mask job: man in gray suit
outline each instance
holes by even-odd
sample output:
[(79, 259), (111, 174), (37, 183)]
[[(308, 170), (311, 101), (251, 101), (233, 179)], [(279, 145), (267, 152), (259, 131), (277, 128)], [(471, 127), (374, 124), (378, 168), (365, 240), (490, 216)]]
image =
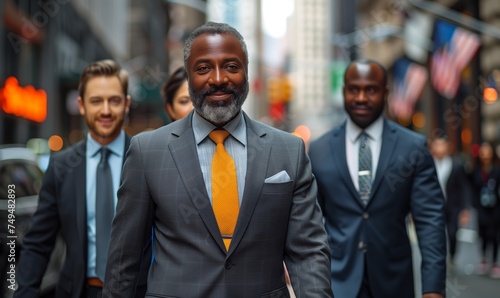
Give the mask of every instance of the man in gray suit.
[(388, 120), (382, 115), (388, 95), (386, 69), (376, 61), (363, 59), (352, 62), (347, 68), (344, 77), (344, 92), (345, 108), (349, 116), (345, 123), (311, 143), (309, 153), (313, 169), (318, 185), (318, 195), (325, 218), (325, 224), (332, 252), (332, 289), (341, 298), (372, 298), (387, 297), (414, 298), (412, 259), (412, 254), (406, 227), (407, 216), (411, 213), (414, 220), (422, 258), (421, 272), (423, 298), (442, 298), (445, 290), (446, 266), (446, 245), (444, 215), (444, 198), (437, 177), (432, 157), (427, 149), (425, 138)]
[[(154, 259), (149, 269), (146, 297), (290, 297), (285, 283), (283, 261), (286, 265), (297, 297), (333, 297), (330, 285), (330, 255), (320, 209), (316, 199), (317, 189), (303, 140), (250, 119), (241, 109), (249, 91), (248, 74), (248, 53), (242, 36), (229, 25), (210, 22), (196, 29), (185, 42), (184, 60), (188, 78), (190, 95), (196, 109), (186, 117), (155, 131), (144, 133), (133, 138), (125, 163), (116, 216), (113, 225), (104, 291), (104, 297), (132, 297), (142, 265), (151, 263), (149, 259), (141, 258), (144, 243), (148, 242), (154, 227)], [(219, 149), (211, 139), (213, 131), (224, 129), (228, 135), (222, 145), (235, 163), (235, 198), (237, 205), (235, 224), (228, 233), (215, 209), (215, 196), (219, 205), (220, 195), (213, 189), (232, 179), (225, 171), (212, 173), (212, 159)], [(233, 196), (224, 195), (224, 199), (230, 200)]]

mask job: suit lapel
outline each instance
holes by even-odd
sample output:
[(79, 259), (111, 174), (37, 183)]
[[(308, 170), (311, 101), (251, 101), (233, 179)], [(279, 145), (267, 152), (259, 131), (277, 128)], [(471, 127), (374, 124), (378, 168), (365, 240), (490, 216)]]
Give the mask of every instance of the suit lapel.
[(347, 187), (353, 198), (356, 198), (356, 202), (361, 206), (363, 206), (358, 192), (355, 187), (351, 177), (347, 162), (346, 147), (346, 124), (344, 123), (339, 129), (334, 132), (332, 140), (330, 145), (330, 149), (334, 158), (334, 165), (337, 165), (338, 172), (344, 174), (338, 175), (342, 177), (342, 181)]
[(130, 145), (130, 137), (127, 135), (125, 135), (125, 143), (123, 155), (124, 156), (123, 161), (124, 162), (126, 154)]
[(253, 121), (243, 112), (247, 128), (247, 172), (245, 182), (245, 188), (235, 231), (228, 254), (229, 255), (233, 252), (242, 238), (247, 228), (257, 203), (259, 199), (266, 175), (267, 169), (269, 162), (271, 147), (266, 137), (266, 131), (253, 125)]
[(77, 219), (77, 231), (80, 241), (84, 246), (84, 251), (88, 250), (87, 249), (87, 220), (86, 179), (86, 139), (85, 139), (73, 149), (75, 151), (69, 154), (75, 154), (77, 158), (81, 160), (75, 167), (75, 173), (73, 176), (75, 188), (75, 195), (76, 199), (75, 206), (75, 211)]
[[(122, 170), (126, 159), (126, 155), (129, 147), (130, 145), (130, 137), (127, 135), (125, 135), (125, 142), (124, 151), (122, 157)], [(123, 174), (123, 171), (120, 171), (121, 175), (120, 177), (120, 181)]]
[(374, 183), (373, 181), (370, 197), (368, 204), (369, 205), (372, 200), (375, 196), (374, 195), (377, 191), (383, 179), (392, 156), (395, 149), (397, 145), (398, 138), (394, 127), (390, 124), (391, 123), (384, 118), (384, 126), (382, 140), (382, 144), (376, 173)]
[(216, 220), (206, 189), (199, 162), (194, 135), (191, 125), (192, 121), (192, 114), (178, 121), (181, 121), (180, 129), (171, 133), (178, 138), (168, 144), (168, 146), (185, 187), (192, 201), (193, 205), (197, 210), (202, 220), (214, 239), (222, 250), (226, 251)]

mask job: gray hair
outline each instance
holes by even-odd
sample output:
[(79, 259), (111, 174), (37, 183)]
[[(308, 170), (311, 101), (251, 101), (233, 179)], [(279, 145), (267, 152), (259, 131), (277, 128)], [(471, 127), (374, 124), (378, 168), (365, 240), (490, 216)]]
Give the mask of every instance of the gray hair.
[(248, 54), (247, 47), (242, 35), (234, 28), (225, 23), (207, 22), (207, 23), (197, 28), (190, 34), (185, 42), (184, 51), (184, 65), (187, 70), (187, 61), (190, 55), (193, 41), (199, 36), (205, 34), (213, 35), (218, 34), (228, 34), (233, 36), (237, 38), (240, 42), (243, 51), (245, 55), (246, 63), (246, 72), (248, 72)]

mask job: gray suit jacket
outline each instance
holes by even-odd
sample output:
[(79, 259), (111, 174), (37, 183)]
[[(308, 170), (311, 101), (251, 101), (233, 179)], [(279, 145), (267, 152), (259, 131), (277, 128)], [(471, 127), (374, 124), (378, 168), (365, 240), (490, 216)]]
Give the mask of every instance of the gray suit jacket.
[[(105, 297), (131, 297), (141, 269), (150, 264), (150, 259), (141, 259), (143, 243), (149, 240), (154, 226), (154, 260), (150, 265), (146, 297), (289, 297), (284, 278), (283, 261), (286, 262), (294, 289), (298, 297), (333, 297), (330, 286), (330, 255), (320, 209), (316, 199), (317, 188), (305, 150), (301, 139), (252, 120), (244, 115), (247, 126), (248, 148), (248, 165), (243, 199), (238, 220), (230, 250), (226, 252), (206, 190), (197, 154), (193, 131), (191, 115), (155, 131), (141, 134), (133, 138), (125, 162), (122, 185), (118, 192), (119, 200), (113, 226), (104, 293)], [(285, 170), (291, 181), (279, 183), (264, 183), (265, 179)]]

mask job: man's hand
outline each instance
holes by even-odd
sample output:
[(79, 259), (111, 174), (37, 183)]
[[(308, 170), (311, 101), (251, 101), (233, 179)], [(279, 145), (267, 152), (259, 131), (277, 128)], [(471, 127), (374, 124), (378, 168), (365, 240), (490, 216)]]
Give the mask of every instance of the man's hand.
[(422, 295), (422, 298), (444, 298), (444, 296), (438, 293), (426, 293)]
[(470, 221), (470, 213), (468, 209), (463, 209), (459, 214), (459, 225), (460, 227), (464, 227), (468, 225)]

